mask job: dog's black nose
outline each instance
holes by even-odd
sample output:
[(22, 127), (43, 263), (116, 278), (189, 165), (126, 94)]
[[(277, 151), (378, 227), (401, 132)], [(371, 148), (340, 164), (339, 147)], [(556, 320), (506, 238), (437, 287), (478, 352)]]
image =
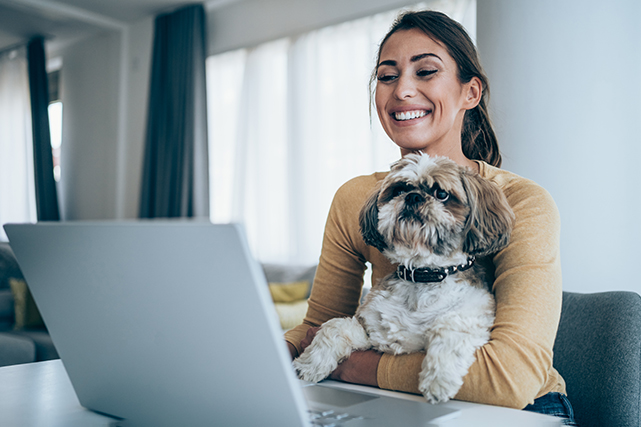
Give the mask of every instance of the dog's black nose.
[(406, 195), (405, 200), (406, 205), (411, 206), (415, 206), (421, 204), (425, 202), (425, 198), (421, 195), (418, 193), (413, 192)]

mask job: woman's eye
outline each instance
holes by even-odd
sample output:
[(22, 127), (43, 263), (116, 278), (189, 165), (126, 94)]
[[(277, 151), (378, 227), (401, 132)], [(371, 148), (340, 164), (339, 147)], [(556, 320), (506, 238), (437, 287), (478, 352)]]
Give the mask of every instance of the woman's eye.
[(388, 74), (384, 75), (381, 75), (377, 77), (377, 80), (381, 82), (389, 82), (395, 79), (396, 77), (396, 75)]
[(443, 202), (450, 198), (448, 197), (450, 196), (448, 192), (444, 190), (440, 189), (435, 189), (433, 194), (436, 199), (442, 202)]
[(437, 72), (437, 70), (433, 69), (428, 70), (424, 69), (417, 71), (417, 75), (420, 77), (426, 77), (431, 75)]

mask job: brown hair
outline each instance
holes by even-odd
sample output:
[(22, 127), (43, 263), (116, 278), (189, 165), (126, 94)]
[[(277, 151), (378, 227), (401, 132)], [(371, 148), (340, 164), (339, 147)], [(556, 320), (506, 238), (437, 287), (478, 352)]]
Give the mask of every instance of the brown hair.
[[(489, 82), (482, 68), (477, 51), (472, 41), (462, 25), (442, 13), (434, 11), (420, 11), (418, 12), (405, 12), (398, 17), (385, 37), (380, 44), (376, 60), (377, 67), (380, 60), (380, 55), (382, 48), (391, 35), (398, 31), (404, 30), (417, 29), (444, 45), (450, 55), (458, 65), (458, 77), (461, 83), (467, 83), (474, 77), (479, 78), (482, 84), (482, 96), (478, 105), (465, 113), (461, 136), (463, 153), (470, 159), (484, 161), (493, 166), (500, 167), (502, 160), (497, 139), (490, 120), (488, 108), (489, 98)], [(370, 80), (370, 94), (374, 90), (377, 72), (375, 67)]]

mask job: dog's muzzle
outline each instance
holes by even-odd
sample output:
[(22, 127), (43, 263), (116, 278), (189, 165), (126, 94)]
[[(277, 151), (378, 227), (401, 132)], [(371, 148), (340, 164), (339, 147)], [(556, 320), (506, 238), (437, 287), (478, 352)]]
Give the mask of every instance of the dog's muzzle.
[(448, 275), (467, 270), (472, 267), (475, 261), (475, 257), (471, 256), (465, 263), (459, 265), (437, 268), (433, 268), (425, 267), (412, 269), (407, 267), (404, 265), (399, 265), (397, 268), (397, 274), (399, 278), (416, 283), (434, 283), (443, 281)]

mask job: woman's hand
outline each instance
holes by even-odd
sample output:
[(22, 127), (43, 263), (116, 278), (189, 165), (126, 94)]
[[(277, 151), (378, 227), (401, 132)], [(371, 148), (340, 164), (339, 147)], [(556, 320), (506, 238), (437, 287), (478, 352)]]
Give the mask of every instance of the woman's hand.
[(383, 354), (372, 349), (364, 351), (355, 351), (333, 371), (329, 378), (332, 379), (352, 383), (378, 387), (377, 378), (377, 370), (379, 362)]
[[(357, 351), (352, 353), (349, 358), (342, 362), (330, 375), (330, 379), (357, 384), (368, 385), (377, 387), (377, 372), (378, 364), (383, 354), (373, 350), (367, 350), (365, 351)], [(301, 342), (301, 346), (304, 351), (312, 342), (320, 327), (311, 327), (308, 330), (305, 338)], [(290, 351), (294, 347), (290, 345)]]
[(311, 344), (316, 334), (320, 328), (321, 327), (311, 327), (307, 330), (305, 338), (300, 342), (300, 344), (303, 352), (310, 344)]

